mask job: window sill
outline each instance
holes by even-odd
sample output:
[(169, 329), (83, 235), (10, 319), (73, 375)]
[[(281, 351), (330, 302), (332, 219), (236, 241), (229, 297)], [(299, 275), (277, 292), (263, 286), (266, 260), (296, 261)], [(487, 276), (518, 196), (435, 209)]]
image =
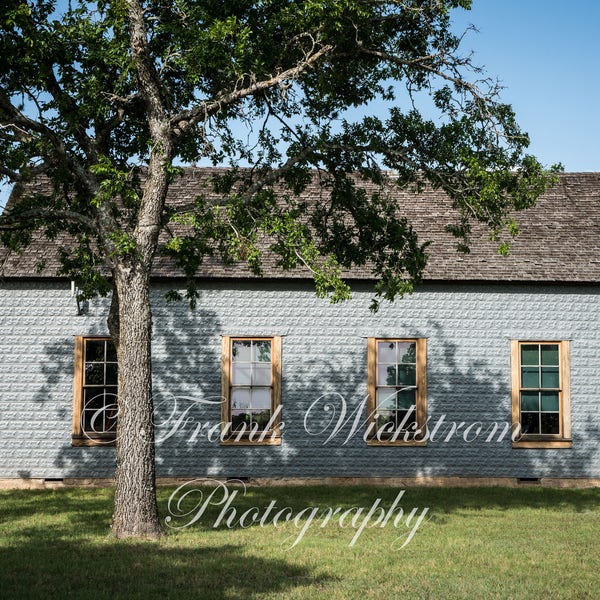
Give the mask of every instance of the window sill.
[(220, 446), (277, 446), (282, 444), (282, 440), (281, 436), (275, 436), (271, 434), (267, 434), (262, 440), (252, 440), (247, 438), (243, 438), (238, 439), (234, 437), (232, 438), (220, 439)]
[(568, 439), (530, 439), (521, 439), (512, 443), (512, 448), (523, 449), (542, 449), (565, 448), (572, 448), (572, 440)]
[(72, 441), (71, 445), (75, 447), (78, 446), (114, 446), (116, 443), (116, 437), (112, 436), (102, 437), (74, 436), (72, 436)]

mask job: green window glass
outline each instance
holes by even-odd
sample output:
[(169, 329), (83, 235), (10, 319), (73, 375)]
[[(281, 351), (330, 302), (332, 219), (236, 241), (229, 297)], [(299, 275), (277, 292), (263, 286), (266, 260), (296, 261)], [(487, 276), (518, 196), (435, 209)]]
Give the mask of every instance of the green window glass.
[(560, 394), (561, 390), (560, 371), (559, 344), (547, 343), (531, 344), (527, 343), (520, 346), (520, 399), (521, 433), (525, 435), (555, 435), (560, 433)]

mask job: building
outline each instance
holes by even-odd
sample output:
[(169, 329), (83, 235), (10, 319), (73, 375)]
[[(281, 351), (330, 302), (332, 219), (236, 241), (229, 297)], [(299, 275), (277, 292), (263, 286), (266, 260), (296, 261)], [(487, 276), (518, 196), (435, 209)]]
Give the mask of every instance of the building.
[[(476, 228), (470, 255), (456, 253), (454, 239), (443, 229), (451, 219), (451, 203), (438, 191), (417, 195), (397, 191), (398, 203), (424, 239), (431, 242), (424, 282), (413, 294), (369, 313), (372, 285), (366, 272), (353, 272), (354, 299), (336, 306), (317, 298), (305, 273), (281, 273), (267, 264), (265, 278), (253, 278), (247, 270), (207, 261), (198, 276), (201, 293), (196, 310), (164, 301), (164, 293), (183, 284), (166, 257), (157, 259), (153, 291), (154, 332), (153, 343), (157, 476), (167, 478), (323, 479), (358, 478), (429, 481), (435, 483), (544, 481), (583, 485), (600, 483), (600, 367), (600, 173), (563, 174), (558, 184), (518, 218), (521, 231), (508, 256), (500, 256), (485, 231)], [(108, 478), (114, 474), (114, 399), (117, 367), (106, 328), (107, 299), (97, 299), (78, 306), (70, 281), (56, 277), (55, 249), (49, 241), (38, 239), (20, 256), (0, 251), (0, 479), (10, 482)], [(206, 179), (206, 171), (189, 171), (170, 188), (173, 203), (192, 198)], [(46, 267), (35, 270), (42, 257)]]

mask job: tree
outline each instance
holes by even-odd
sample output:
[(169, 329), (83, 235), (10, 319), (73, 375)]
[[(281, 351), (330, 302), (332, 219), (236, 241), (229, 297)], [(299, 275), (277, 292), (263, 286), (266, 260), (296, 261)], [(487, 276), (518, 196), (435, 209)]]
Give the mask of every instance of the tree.
[[(304, 266), (313, 272), (317, 292), (336, 301), (350, 296), (341, 269), (370, 262), (377, 280), (373, 304), (409, 292), (420, 279), (426, 260), (425, 247), (385, 194), (385, 169), (395, 170), (398, 185), (442, 187), (453, 200), (459, 217), (454, 231), (467, 249), (471, 221), (486, 222), (495, 237), (505, 228), (516, 233), (509, 211), (529, 207), (551, 182), (553, 176), (526, 152), (528, 136), (520, 130), (511, 107), (498, 100), (498, 87), (459, 53), (460, 38), (451, 33), (451, 9), (469, 8), (471, 0), (261, 0), (257, 1), (135, 0), (70, 0), (68, 7), (53, 0), (5, 0), (0, 9), (0, 175), (17, 186), (1, 225), (3, 244), (18, 251), (37, 229), (52, 237), (66, 230), (76, 243), (62, 249), (63, 272), (77, 281), (84, 297), (112, 294), (108, 326), (117, 347), (119, 366), (116, 490), (112, 530), (116, 536), (157, 536), (161, 533), (155, 495), (152, 411), (150, 278), (161, 230), (172, 220), (186, 225), (165, 247), (189, 277), (186, 295), (192, 306), (197, 295), (193, 272), (206, 255), (218, 255), (228, 261), (245, 260), (260, 274), (262, 240), (266, 238), (284, 270)], [(176, 214), (165, 203), (167, 191), (181, 164), (202, 160), (231, 166), (213, 185), (221, 200), (215, 203), (203, 198)], [(40, 175), (48, 178), (54, 191), (46, 196), (27, 194), (27, 183)], [(299, 195), (314, 180), (328, 192), (313, 202), (302, 202)], [(356, 116), (356, 106), (389, 107), (387, 116)], [(427, 118), (416, 108), (425, 97), (436, 117)], [(367, 194), (363, 179), (382, 188)]]

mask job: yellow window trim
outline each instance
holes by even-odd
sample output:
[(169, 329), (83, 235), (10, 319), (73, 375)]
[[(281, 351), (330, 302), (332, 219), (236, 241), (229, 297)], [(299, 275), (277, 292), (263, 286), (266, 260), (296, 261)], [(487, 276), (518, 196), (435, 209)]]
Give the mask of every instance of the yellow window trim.
[[(367, 425), (370, 429), (370, 434), (367, 443), (370, 446), (427, 446), (426, 426), (427, 422), (427, 342), (426, 338), (402, 338), (398, 337), (378, 338), (368, 338), (367, 375), (368, 398), (367, 403)], [(375, 418), (377, 408), (376, 404), (377, 376), (377, 342), (401, 342), (416, 343), (416, 419), (418, 435), (406, 440), (403, 434), (399, 435), (397, 439), (393, 440), (382, 438), (378, 440)]]
[(568, 340), (511, 340), (511, 376), (512, 398), (512, 417), (513, 431), (520, 427), (521, 419), (520, 397), (521, 387), (521, 377), (520, 349), (522, 345), (535, 345), (554, 344), (559, 346), (559, 369), (560, 385), (559, 398), (560, 430), (559, 434), (529, 435), (525, 434), (514, 440), (512, 444), (512, 448), (572, 448), (570, 385), (570, 356)]
[[(281, 417), (281, 407), (281, 336), (233, 336), (227, 335), (222, 337), (221, 380), (222, 393), (221, 412), (221, 445), (281, 445)], [(272, 373), (271, 415), (276, 415), (273, 428), (256, 434), (251, 439), (245, 435), (241, 436), (230, 431), (231, 417), (231, 372), (232, 368), (231, 353), (232, 342), (239, 340), (247, 340), (251, 341), (270, 340), (272, 345), (271, 361)]]

